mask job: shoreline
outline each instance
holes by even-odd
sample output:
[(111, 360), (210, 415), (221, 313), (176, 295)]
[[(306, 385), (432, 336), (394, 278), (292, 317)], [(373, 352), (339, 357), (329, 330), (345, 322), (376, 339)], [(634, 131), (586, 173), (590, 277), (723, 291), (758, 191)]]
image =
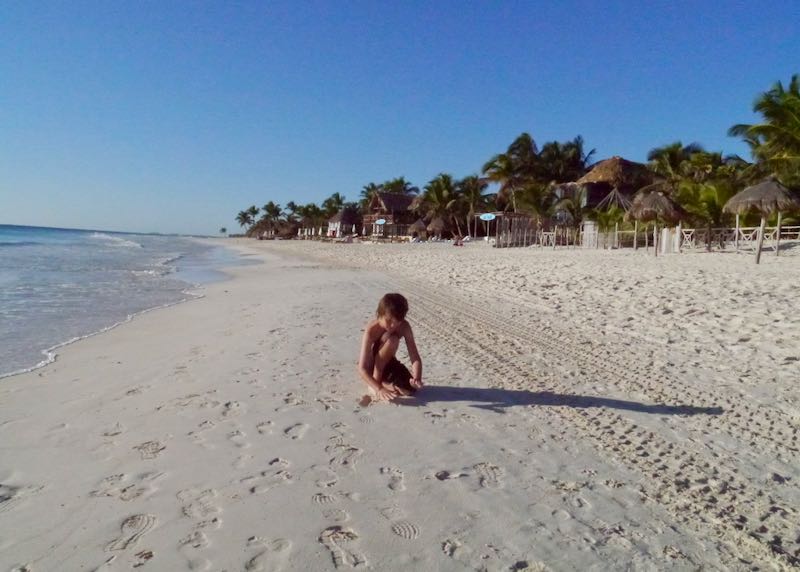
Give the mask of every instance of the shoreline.
[[(731, 272), (729, 262), (643, 261), (612, 257), (495, 250), (274, 243), (241, 240), (230, 244), (264, 263), (233, 268), (231, 280), (207, 286), (205, 297), (147, 314), (66, 349), (51, 366), (0, 383), (0, 437), (6, 444), (0, 484), (0, 566), (38, 569), (148, 566), (153, 569), (332, 569), (344, 565), (385, 569), (531, 569), (646, 568), (671, 569), (736, 567), (742, 562), (779, 568), (791, 562), (800, 470), (795, 453), (800, 407), (791, 379), (799, 363), (789, 360), (800, 324), (787, 315), (780, 332), (770, 328), (742, 343), (741, 320), (763, 311), (768, 325), (788, 295), (799, 258), (785, 260), (758, 276), (743, 276), (729, 285), (732, 292), (755, 290), (737, 302), (732, 293), (706, 299)], [(361, 408), (356, 401), (366, 390), (354, 371), (361, 328), (385, 291), (402, 291), (410, 299), (410, 318), (423, 359), (427, 387), (415, 398)], [(703, 296), (702, 312), (693, 312), (682, 297), (665, 304), (646, 295), (654, 283), (664, 295)], [(783, 554), (774, 550), (767, 535), (750, 529), (762, 525), (782, 539)], [(752, 378), (732, 355), (747, 356), (760, 377)], [(635, 341), (644, 332), (659, 342)], [(739, 515), (748, 519), (742, 530), (735, 528)], [(783, 276), (787, 283), (762, 283)], [(478, 271), (492, 262), (492, 274)]]
[[(130, 322), (140, 315), (153, 311), (161, 310), (192, 301), (198, 298), (202, 298), (203, 294), (195, 293), (206, 285), (225, 281), (232, 278), (229, 270), (237, 265), (212, 268), (211, 272), (216, 272), (221, 276), (203, 283), (193, 283), (181, 278), (176, 278), (177, 281), (182, 282), (187, 285), (181, 292), (187, 297), (174, 301), (143, 309), (129, 314), (123, 319), (86, 334), (77, 336), (39, 351), (45, 358), (32, 366), (5, 373), (0, 372), (0, 383), (5, 379), (19, 375), (36, 371), (53, 363), (58, 359), (58, 350), (83, 340), (97, 336)], [(239, 253), (240, 257), (242, 250), (233, 245), (222, 245), (209, 238), (192, 238), (192, 240)], [(161, 260), (160, 264), (165, 266), (184, 257), (183, 253), (175, 256)]]

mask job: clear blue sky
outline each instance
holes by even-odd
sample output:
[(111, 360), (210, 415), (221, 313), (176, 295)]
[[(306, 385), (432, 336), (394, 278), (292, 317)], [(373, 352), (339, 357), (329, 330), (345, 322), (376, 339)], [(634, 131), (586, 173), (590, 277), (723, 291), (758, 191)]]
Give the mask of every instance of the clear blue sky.
[(165, 232), (214, 233), (221, 225), (235, 230), (235, 213), (252, 204), (320, 201), (335, 191), (355, 200), (362, 186), (402, 175), (420, 187), (441, 171), (459, 177), (478, 172), (482, 164), (525, 130), (539, 143), (582, 135), (597, 160), (616, 154), (642, 162), (650, 148), (678, 140), (701, 143), (711, 150), (748, 155), (744, 145), (725, 135), (730, 124), (755, 120), (750, 108), (756, 95), (800, 72), (799, 1), (733, 2), (393, 2), (43, 2), (6, 0), (0, 4), (0, 223)]

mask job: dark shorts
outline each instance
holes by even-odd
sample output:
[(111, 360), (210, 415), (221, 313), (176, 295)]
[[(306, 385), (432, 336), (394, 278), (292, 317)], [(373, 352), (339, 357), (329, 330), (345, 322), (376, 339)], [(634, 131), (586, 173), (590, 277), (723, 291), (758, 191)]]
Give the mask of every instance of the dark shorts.
[[(410, 382), (412, 375), (407, 367), (394, 357), (393, 357), (384, 368), (382, 376), (382, 382), (391, 384), (412, 394), (416, 392), (417, 388), (413, 387)], [(381, 345), (379, 341), (373, 345), (373, 358), (376, 359)]]

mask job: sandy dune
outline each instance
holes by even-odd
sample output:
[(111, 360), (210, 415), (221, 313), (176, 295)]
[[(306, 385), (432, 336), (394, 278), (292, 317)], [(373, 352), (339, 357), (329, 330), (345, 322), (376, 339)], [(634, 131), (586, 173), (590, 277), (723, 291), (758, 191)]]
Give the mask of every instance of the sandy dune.
[[(445, 246), (242, 242), (239, 247), (265, 263), (237, 269), (233, 280), (207, 287), (204, 298), (142, 316), (107, 333), (72, 345), (48, 368), (0, 381), (0, 568), (27, 570), (276, 570), (372, 568), (378, 570), (548, 570), (789, 568), (800, 563), (800, 388), (800, 323), (796, 293), (800, 256), (765, 257), (758, 269), (744, 256), (696, 254), (653, 259), (643, 254)], [(425, 366), (426, 390), (414, 399), (362, 408), (354, 365), (362, 326), (386, 290), (406, 293)]]

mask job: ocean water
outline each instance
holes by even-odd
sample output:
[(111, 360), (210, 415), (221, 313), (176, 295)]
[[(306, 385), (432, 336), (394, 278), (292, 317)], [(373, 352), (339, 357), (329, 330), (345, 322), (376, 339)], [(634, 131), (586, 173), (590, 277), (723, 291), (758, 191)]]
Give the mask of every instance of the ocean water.
[(226, 248), (188, 237), (128, 234), (108, 232), (0, 225), (0, 377), (41, 366), (53, 360), (59, 346), (114, 326), (143, 311), (180, 302), (194, 297), (186, 291), (194, 286), (226, 278), (219, 268), (246, 263), (236, 253)]

